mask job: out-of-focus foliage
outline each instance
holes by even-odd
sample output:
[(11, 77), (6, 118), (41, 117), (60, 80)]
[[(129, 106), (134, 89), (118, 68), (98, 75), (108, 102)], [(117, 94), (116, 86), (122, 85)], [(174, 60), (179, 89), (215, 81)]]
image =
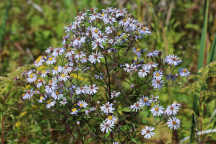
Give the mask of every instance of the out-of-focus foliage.
[[(88, 126), (82, 126), (85, 129), (81, 129), (75, 122), (69, 121), (65, 121), (65, 118), (57, 115), (53, 115), (52, 111), (48, 111), (43, 105), (32, 104), (31, 102), (24, 102), (21, 98), (23, 93), (24, 85), (22, 77), (22, 73), (32, 66), (23, 66), (33, 62), (48, 46), (58, 47), (63, 37), (63, 29), (64, 25), (70, 24), (79, 10), (94, 8), (104, 8), (109, 6), (121, 8), (126, 8), (137, 18), (145, 24), (151, 26), (153, 32), (150, 39), (146, 40), (148, 45), (140, 44), (140, 47), (148, 49), (149, 47), (163, 51), (166, 55), (173, 52), (183, 58), (186, 66), (190, 67), (191, 75), (189, 82), (183, 81), (185, 88), (177, 89), (172, 87), (168, 95), (173, 95), (173, 99), (182, 104), (183, 106), (181, 114), (182, 126), (184, 130), (179, 135), (179, 139), (192, 135), (189, 140), (201, 143), (208, 143), (215, 142), (216, 133), (212, 133), (200, 136), (196, 135), (199, 130), (215, 129), (216, 123), (215, 115), (216, 111), (216, 84), (216, 64), (213, 62), (206, 66), (208, 54), (210, 47), (213, 42), (216, 29), (216, 1), (210, 0), (209, 10), (207, 35), (204, 59), (204, 66), (197, 75), (197, 67), (198, 53), (204, 17), (204, 1), (192, 0), (108, 0), (19, 0), (0, 0), (0, 76), (0, 101), (1, 123), (0, 130), (3, 137), (3, 141), (10, 144), (21, 143), (53, 143), (72, 143), (72, 139), (77, 139), (77, 143), (81, 143), (83, 138), (78, 136), (85, 133)], [(163, 143), (171, 142), (171, 134), (166, 130), (162, 129), (158, 132), (161, 138), (150, 141), (152, 143)], [(160, 94), (163, 101), (169, 100), (167, 93), (161, 92)], [(78, 131), (73, 136), (69, 133), (67, 126), (73, 127), (73, 131)], [(93, 138), (87, 134), (85, 139), (89, 139), (89, 143), (96, 143)], [(126, 133), (129, 129), (125, 128)], [(85, 122), (81, 121), (81, 125)]]

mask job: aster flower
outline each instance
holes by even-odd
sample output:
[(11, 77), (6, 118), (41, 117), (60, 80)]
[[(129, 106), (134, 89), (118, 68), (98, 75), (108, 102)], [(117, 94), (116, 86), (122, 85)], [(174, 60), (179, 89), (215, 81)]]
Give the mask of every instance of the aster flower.
[(139, 70), (138, 75), (138, 76), (142, 78), (148, 76), (146, 75), (151, 72), (149, 70), (148, 67), (144, 66), (143, 66), (141, 70)]
[(155, 132), (152, 132), (156, 129), (153, 127), (147, 126), (141, 130), (141, 135), (145, 136), (144, 137), (144, 138), (149, 139), (155, 135)]
[(186, 68), (183, 68), (179, 69), (179, 74), (180, 76), (185, 77), (190, 75), (190, 73)]
[(34, 92), (32, 88), (31, 90), (27, 90), (25, 94), (23, 95), (23, 99), (30, 99), (34, 94)]
[(131, 110), (136, 112), (141, 109), (144, 105), (143, 105), (142, 101), (139, 101), (130, 106), (130, 108)]
[(46, 106), (47, 109), (48, 107), (48, 109), (52, 107), (56, 104), (56, 101), (49, 101)]
[(161, 116), (164, 112), (164, 108), (162, 106), (156, 105), (151, 109), (151, 111), (154, 117), (155, 116)]
[(153, 74), (153, 78), (157, 80), (161, 80), (163, 75), (162, 71), (158, 70), (160, 71), (155, 71)]
[(77, 115), (78, 111), (78, 109), (76, 108), (72, 108), (71, 113), (69, 114), (76, 115)]
[(171, 117), (171, 119), (170, 117), (167, 123), (167, 124), (170, 129), (174, 129), (175, 130), (179, 128), (180, 126), (180, 120), (179, 119), (175, 117)]
[(95, 53), (94, 53), (91, 55), (90, 55), (88, 59), (90, 62), (95, 64), (96, 62), (100, 63), (102, 61), (100, 59), (104, 57), (100, 54), (102, 53), (97, 52)]
[(44, 61), (45, 63), (44, 56), (40, 56), (35, 60), (34, 65), (37, 67), (41, 66), (43, 63)]
[(94, 84), (92, 85), (91, 85), (86, 88), (86, 92), (87, 94), (91, 94), (91, 95), (96, 93), (98, 89), (98, 87)]
[(113, 104), (108, 102), (100, 107), (101, 111), (105, 113), (105, 114), (114, 113), (112, 112), (116, 109), (114, 107), (113, 109)]
[(104, 121), (100, 124), (100, 128), (103, 133), (105, 132), (106, 133), (110, 132), (110, 130), (111, 132), (114, 126), (114, 123), (113, 123), (109, 121)]
[(80, 108), (85, 108), (89, 105), (83, 100), (80, 100), (77, 104)]
[(54, 57), (48, 57), (47, 61), (45, 62), (48, 64), (53, 64), (57, 61), (56, 60)]
[(111, 97), (112, 99), (119, 96), (120, 94), (120, 92), (114, 91), (111, 92)]
[(176, 115), (177, 114), (179, 110), (181, 105), (176, 103), (171, 104), (173, 105), (168, 106), (165, 112), (168, 116), (172, 115)]
[(139, 102), (140, 100), (140, 104), (141, 102), (143, 106), (150, 106), (152, 102), (153, 101), (146, 96), (142, 96), (144, 97), (140, 98)]
[(107, 121), (115, 124), (117, 122), (118, 118), (117, 117), (113, 115), (109, 115), (105, 121)]
[(155, 79), (153, 77), (152, 81), (152, 85), (154, 88), (158, 88), (158, 89), (162, 87), (163, 83), (163, 80)]
[(29, 73), (27, 80), (29, 83), (32, 83), (36, 81), (37, 79), (37, 75), (33, 73)]
[(165, 59), (165, 63), (167, 63), (167, 64), (176, 66), (182, 62), (182, 60), (178, 57), (174, 55), (169, 55), (168, 56), (167, 55)]

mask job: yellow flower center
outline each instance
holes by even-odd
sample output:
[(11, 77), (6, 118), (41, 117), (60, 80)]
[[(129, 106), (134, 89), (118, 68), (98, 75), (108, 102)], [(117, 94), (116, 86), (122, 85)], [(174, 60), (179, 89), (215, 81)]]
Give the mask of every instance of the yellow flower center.
[(172, 124), (175, 125), (177, 124), (176, 121), (172, 121)]
[(53, 59), (53, 57), (51, 57), (47, 60), (52, 61)]
[(66, 75), (65, 74), (61, 74), (61, 77), (65, 77)]
[(35, 76), (32, 74), (31, 73), (29, 77), (32, 78)]
[(83, 107), (83, 104), (81, 103), (78, 105), (81, 107)]
[(160, 74), (158, 72), (155, 74), (157, 78), (158, 76), (159, 78)]
[(95, 29), (94, 32), (97, 33), (98, 33), (98, 29)]
[(157, 107), (156, 106), (155, 111), (159, 111), (159, 108)]
[(57, 72), (58, 68), (57, 66), (53, 68), (55, 69), (53, 70), (56, 70)]
[(112, 120), (112, 116), (111, 115), (107, 117), (109, 118), (107, 119)]
[(72, 112), (76, 112), (77, 110), (78, 109), (74, 108), (73, 107)]

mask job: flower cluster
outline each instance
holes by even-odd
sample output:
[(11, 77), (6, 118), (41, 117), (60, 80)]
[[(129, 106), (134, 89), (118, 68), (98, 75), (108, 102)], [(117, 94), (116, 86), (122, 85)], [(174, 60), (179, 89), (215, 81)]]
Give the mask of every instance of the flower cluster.
[[(169, 106), (165, 109), (160, 103), (159, 98), (154, 96), (149, 97), (149, 92), (145, 94), (143, 88), (138, 93), (134, 94), (132, 89), (124, 86), (125, 81), (136, 86), (136, 81), (138, 80), (148, 87), (153, 91), (159, 90), (164, 87), (169, 79), (168, 75), (174, 75), (184, 77), (190, 74), (187, 69), (181, 69), (176, 73), (175, 68), (183, 61), (175, 55), (169, 55), (164, 58), (159, 50), (155, 50), (148, 53), (135, 47), (138, 41), (144, 39), (147, 35), (151, 33), (148, 28), (136, 20), (124, 10), (120, 10), (113, 8), (108, 8), (99, 11), (95, 9), (88, 10), (79, 14), (71, 25), (65, 27), (65, 34), (61, 48), (47, 48), (45, 56), (40, 56), (34, 63), (34, 68), (26, 72), (26, 79), (29, 84), (28, 88), (22, 99), (28, 99), (35, 98), (40, 103), (44, 103), (48, 109), (55, 108), (60, 105), (69, 109), (68, 115), (75, 117), (89, 117), (96, 118), (100, 124), (100, 130), (104, 133), (111, 133), (115, 128), (120, 121), (119, 117), (122, 112), (122, 107), (129, 108), (130, 113), (142, 111), (146, 106), (153, 117), (164, 117), (168, 120), (167, 124), (169, 128), (176, 130), (180, 127), (180, 120), (175, 117), (180, 108), (180, 104), (175, 103)], [(153, 132), (155, 128), (151, 126), (147, 126), (140, 132), (146, 139), (151, 138), (155, 133)], [(132, 100), (126, 96), (135, 95)], [(144, 84), (146, 81), (150, 82), (150, 84)], [(126, 103), (127, 97), (130, 104)], [(132, 58), (138, 56), (136, 60)], [(166, 69), (170, 69), (169, 73)]]

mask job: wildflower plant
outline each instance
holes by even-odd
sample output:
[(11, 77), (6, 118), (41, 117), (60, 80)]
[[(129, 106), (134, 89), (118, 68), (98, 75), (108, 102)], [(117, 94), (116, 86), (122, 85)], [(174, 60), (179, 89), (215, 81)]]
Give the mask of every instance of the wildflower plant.
[[(143, 42), (152, 32), (145, 26), (132, 17), (125, 9), (121, 10), (113, 8), (109, 8), (100, 10), (93, 9), (82, 12), (75, 18), (73, 23), (65, 27), (65, 35), (62, 42), (62, 47), (56, 48), (49, 47), (46, 51), (46, 55), (39, 57), (34, 63), (34, 67), (26, 73), (26, 80), (29, 84), (22, 98), (27, 100), (32, 98), (37, 102), (45, 105), (47, 109), (55, 113), (61, 109), (63, 114), (72, 120), (71, 126), (78, 122), (80, 126), (86, 124), (97, 129), (94, 131), (89, 128), (89, 134), (92, 135), (96, 134), (105, 135), (105, 138), (111, 137), (110, 141), (124, 142), (129, 140), (119, 138), (119, 135), (125, 135), (126, 131), (132, 138), (136, 137), (147, 139), (153, 138), (157, 130), (156, 128), (158, 123), (164, 123), (172, 130), (177, 130), (180, 126), (180, 121), (177, 117), (181, 105), (177, 103), (166, 105), (160, 102), (159, 96), (153, 96), (152, 93), (167, 87), (169, 80), (178, 79), (189, 75), (189, 71), (183, 67), (178, 70), (178, 66), (182, 61), (179, 57), (172, 55), (164, 56), (160, 51), (156, 50), (149, 52), (140, 49), (138, 43)], [(146, 113), (146, 121), (136, 122), (135, 116), (142, 112)], [(149, 117), (153, 117), (154, 121), (148, 121)], [(103, 139), (103, 136), (99, 138)]]

